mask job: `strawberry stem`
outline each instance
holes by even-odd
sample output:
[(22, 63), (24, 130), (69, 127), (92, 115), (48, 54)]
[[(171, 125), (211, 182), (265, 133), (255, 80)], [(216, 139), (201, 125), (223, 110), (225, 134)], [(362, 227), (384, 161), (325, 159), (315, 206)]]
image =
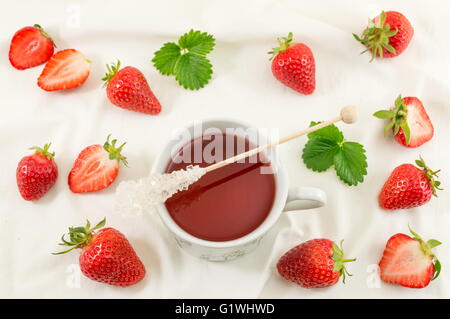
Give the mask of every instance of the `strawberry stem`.
[(398, 33), (398, 29), (390, 30), (390, 25), (385, 23), (387, 18), (386, 14), (383, 10), (379, 17), (379, 21), (377, 26), (372, 20), (369, 19), (368, 26), (363, 32), (361, 36), (354, 34), (353, 35), (356, 40), (361, 43), (367, 48), (363, 53), (367, 51), (371, 51), (371, 58), (370, 63), (374, 60), (377, 55), (381, 58), (383, 58), (383, 49), (384, 49), (393, 54), (396, 54), (396, 50), (389, 44), (389, 38), (393, 36)]
[(286, 51), (291, 45), (296, 44), (292, 42), (293, 38), (293, 33), (291, 32), (290, 31), (287, 37), (285, 37), (277, 38), (279, 46), (280, 47), (273, 48), (272, 51), (270, 51), (267, 53), (272, 55), (270, 59), (271, 60), (277, 55), (282, 52)]
[(33, 150), (45, 157), (49, 160), (53, 160), (54, 156), (55, 156), (55, 152), (50, 153), (49, 150), (51, 143), (47, 143), (49, 144), (45, 144), (43, 148), (36, 146), (31, 147), (28, 149)]
[(350, 262), (352, 262), (356, 261), (356, 258), (352, 258), (354, 259), (344, 259), (340, 261), (344, 263)]
[(106, 74), (105, 75), (102, 79), (105, 83), (104, 82), (104, 87), (106, 87), (109, 82), (116, 74), (120, 69), (121, 64), (119, 59), (116, 64), (112, 63), (111, 64), (111, 65), (106, 64), (107, 70)]
[(439, 275), (441, 271), (441, 266), (440, 262), (437, 258), (432, 249), (437, 246), (438, 246), (442, 244), (439, 240), (431, 239), (425, 242), (420, 235), (419, 235), (408, 225), (409, 230), (414, 237), (412, 238), (415, 240), (419, 242), (420, 246), (421, 249), (424, 254), (432, 260), (434, 267), (434, 275), (432, 279), (432, 280), (436, 279)]
[(429, 168), (426, 164), (422, 157), (420, 155), (419, 160), (414, 161), (419, 168), (423, 168), (422, 169), (426, 176), (432, 189), (433, 195), (433, 196), (437, 197), (437, 190), (444, 190), (440, 187), (441, 183), (441, 182), (435, 179), (438, 178), (438, 174), (441, 170), (434, 171)]
[(34, 24), (33, 27), (37, 28), (43, 36), (50, 40), (52, 44), (55, 48), (57, 47), (51, 36), (38, 24)]
[(410, 130), (409, 126), (407, 122), (408, 110), (407, 106), (404, 101), (400, 94), (395, 101), (394, 106), (389, 110), (382, 110), (375, 113), (372, 115), (381, 119), (390, 119), (390, 121), (385, 127), (385, 132), (384, 130), (385, 136), (389, 130), (392, 130), (394, 136), (397, 135), (401, 128), (404, 134), (405, 138), (406, 145), (410, 144)]
[(117, 140), (113, 139), (111, 142), (109, 141), (111, 134), (109, 134), (106, 141), (103, 146), (103, 147), (109, 154), (109, 159), (112, 160), (117, 160), (120, 165), (121, 161), (125, 166), (128, 166), (128, 163), (126, 157), (121, 154), (121, 152), (126, 142), (125, 142), (118, 147), (116, 147)]
[(343, 244), (343, 240), (342, 239), (339, 246), (335, 243), (333, 241), (333, 252), (332, 257), (331, 257), (334, 262), (333, 272), (339, 272), (339, 276), (343, 276), (343, 283), (345, 283), (346, 275), (351, 276), (353, 276), (346, 269), (344, 264), (348, 262), (352, 262), (356, 261), (356, 258), (348, 259), (344, 259), (344, 252), (342, 244)]
[(77, 227), (69, 227), (69, 233), (68, 231), (69, 240), (65, 240), (65, 235), (67, 234), (63, 234), (61, 238), (61, 243), (58, 244), (64, 246), (69, 246), (70, 248), (66, 250), (51, 254), (55, 255), (59, 255), (64, 254), (73, 250), (77, 248), (82, 248), (89, 245), (90, 242), (95, 234), (95, 230), (97, 230), (105, 226), (106, 222), (106, 218), (98, 223), (92, 228), (88, 219), (85, 226)]

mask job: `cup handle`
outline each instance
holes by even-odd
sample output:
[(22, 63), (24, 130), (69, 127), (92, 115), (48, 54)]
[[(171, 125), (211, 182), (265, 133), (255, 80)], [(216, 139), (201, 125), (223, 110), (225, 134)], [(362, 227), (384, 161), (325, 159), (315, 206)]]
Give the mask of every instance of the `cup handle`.
[(326, 193), (322, 190), (317, 188), (309, 187), (293, 187), (289, 189), (287, 200), (283, 211), (286, 212), (290, 211), (303, 210), (317, 208), (324, 206), (327, 202), (327, 198)]

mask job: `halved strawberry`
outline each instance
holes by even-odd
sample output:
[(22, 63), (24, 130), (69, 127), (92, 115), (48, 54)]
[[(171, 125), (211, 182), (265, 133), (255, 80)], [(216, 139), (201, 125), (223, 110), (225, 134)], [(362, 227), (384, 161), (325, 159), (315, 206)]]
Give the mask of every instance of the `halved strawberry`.
[(438, 277), (441, 269), (441, 264), (431, 250), (442, 243), (433, 239), (426, 242), (416, 233), (410, 229), (413, 238), (407, 235), (400, 233), (392, 236), (388, 241), (381, 260), (379, 263), (381, 279), (388, 283), (397, 284), (405, 287), (414, 288), (424, 288), (433, 280)]
[(434, 134), (434, 128), (428, 115), (421, 101), (415, 97), (408, 97), (402, 98), (401, 95), (396, 99), (394, 107), (390, 110), (384, 110), (374, 113), (375, 117), (383, 119), (392, 119), (385, 127), (385, 133), (392, 129), (394, 135), (398, 143), (407, 147), (414, 148), (424, 144), (432, 138)]
[(97, 144), (86, 147), (78, 156), (68, 177), (68, 183), (72, 192), (77, 193), (94, 192), (105, 188), (112, 184), (118, 175), (120, 161), (127, 166), (127, 159), (120, 153), (125, 143), (118, 147), (116, 147), (117, 140), (113, 140), (109, 142), (109, 135), (107, 140), (103, 146)]
[(90, 62), (78, 51), (74, 49), (67, 49), (58, 52), (48, 61), (39, 77), (38, 82), (39, 87), (47, 91), (64, 90), (75, 88), (83, 84), (86, 80), (90, 73)]
[(11, 41), (9, 53), (9, 59), (13, 67), (17, 69), (22, 70), (36, 66), (46, 62), (51, 58), (54, 52), (54, 43), (50, 36), (46, 33), (40, 25), (36, 24), (33, 26), (28, 26), (21, 29), (16, 32)]

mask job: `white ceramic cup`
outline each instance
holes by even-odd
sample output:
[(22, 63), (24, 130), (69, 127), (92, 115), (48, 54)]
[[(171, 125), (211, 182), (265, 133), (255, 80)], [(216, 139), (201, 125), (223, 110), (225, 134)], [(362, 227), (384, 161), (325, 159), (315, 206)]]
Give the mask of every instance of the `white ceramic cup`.
[[(274, 171), (275, 183), (275, 196), (272, 208), (264, 222), (249, 234), (234, 240), (217, 242), (200, 239), (186, 232), (174, 222), (164, 204), (158, 205), (157, 209), (163, 222), (173, 234), (179, 246), (192, 255), (211, 261), (228, 261), (243, 255), (255, 249), (259, 244), (262, 238), (275, 223), (283, 212), (296, 211), (321, 207), (326, 204), (326, 193), (320, 189), (309, 187), (288, 187), (288, 181), (283, 166), (278, 160), (276, 148), (268, 152), (264, 152), (265, 157), (269, 160)], [(239, 121), (227, 119), (211, 119), (193, 124), (177, 133), (167, 142), (152, 168), (152, 172), (164, 173), (174, 152), (180, 149), (194, 138), (202, 136), (205, 131), (216, 128), (223, 132), (228, 128), (240, 128), (244, 130), (252, 127)], [(268, 139), (259, 129), (257, 142), (248, 137), (252, 143), (260, 145), (267, 143)], [(190, 134), (180, 134), (186, 132)]]

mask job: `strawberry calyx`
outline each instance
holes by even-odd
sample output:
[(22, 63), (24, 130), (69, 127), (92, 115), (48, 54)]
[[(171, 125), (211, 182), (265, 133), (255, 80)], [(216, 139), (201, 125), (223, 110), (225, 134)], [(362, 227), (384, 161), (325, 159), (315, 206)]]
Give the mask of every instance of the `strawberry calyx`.
[(292, 42), (293, 38), (293, 33), (291, 32), (290, 31), (287, 37), (276, 38), (280, 47), (273, 48), (272, 51), (267, 52), (273, 56), (269, 59), (271, 60), (280, 53), (285, 51), (292, 45), (296, 43)]
[(412, 238), (415, 240), (419, 242), (421, 251), (425, 254), (424, 255), (431, 259), (433, 263), (435, 272), (433, 277), (432, 280), (436, 279), (439, 275), (441, 271), (441, 266), (440, 262), (432, 251), (434, 247), (436, 247), (442, 244), (441, 242), (435, 239), (431, 239), (427, 241), (423, 240), (422, 237), (412, 230), (410, 226), (408, 224), (409, 230), (414, 237)]
[(33, 27), (39, 30), (42, 35), (46, 38), (50, 40), (52, 44), (55, 48), (57, 47), (51, 36), (38, 24), (34, 24)]
[(345, 263), (350, 262), (356, 261), (356, 258), (350, 259), (344, 259), (344, 252), (342, 247), (343, 241), (342, 239), (339, 245), (339, 246), (335, 243), (333, 241), (333, 253), (331, 257), (334, 262), (333, 272), (339, 272), (339, 276), (342, 276), (344, 284), (345, 282), (346, 275), (351, 276), (353, 275), (346, 270), (345, 265)]
[(379, 17), (378, 26), (370, 19), (369, 19), (367, 28), (363, 32), (361, 36), (359, 36), (353, 33), (354, 38), (359, 42), (363, 44), (367, 49), (360, 53), (362, 54), (370, 50), (372, 56), (370, 62), (374, 60), (377, 55), (381, 58), (383, 58), (383, 49), (384, 49), (393, 54), (396, 54), (396, 50), (389, 43), (389, 38), (397, 34), (399, 29), (390, 30), (390, 25), (386, 23), (386, 14), (383, 10)]
[(51, 143), (47, 143), (49, 144), (45, 144), (43, 148), (36, 146), (31, 147), (28, 149), (33, 150), (37, 153), (45, 157), (49, 160), (53, 160), (54, 156), (55, 156), (55, 152), (49, 152), (49, 149), (51, 145)]
[(109, 141), (111, 133), (107, 138), (106, 142), (104, 143), (103, 147), (109, 154), (109, 159), (112, 160), (117, 160), (120, 165), (121, 161), (126, 167), (128, 163), (126, 157), (121, 154), (123, 147), (126, 143), (127, 142), (125, 142), (118, 147), (116, 147), (117, 139), (113, 139), (111, 142)]
[(389, 110), (383, 110), (375, 112), (373, 115), (374, 116), (381, 119), (390, 119), (391, 121), (385, 126), (384, 133), (386, 135), (388, 131), (392, 129), (394, 136), (398, 134), (401, 127), (405, 137), (406, 146), (410, 143), (411, 134), (409, 126), (407, 121), (408, 111), (407, 105), (404, 103), (404, 99), (399, 95), (395, 101), (394, 106)]
[(107, 71), (105, 75), (102, 79), (105, 83), (104, 82), (104, 87), (106, 87), (108, 83), (112, 80), (119, 70), (121, 65), (120, 60), (118, 60), (117, 63), (111, 63), (111, 65), (107, 64), (106, 63)]
[(69, 240), (65, 239), (66, 234), (63, 234), (61, 238), (61, 243), (58, 245), (72, 247), (68, 249), (57, 253), (51, 253), (54, 255), (59, 255), (64, 254), (73, 250), (77, 248), (82, 248), (89, 245), (92, 239), (93, 235), (95, 235), (95, 231), (105, 226), (106, 222), (106, 218), (105, 218), (97, 224), (92, 228), (90, 223), (88, 219), (86, 225), (87, 226), (73, 227), (68, 227), (69, 233), (68, 231)]
[(444, 189), (440, 188), (441, 182), (435, 179), (438, 178), (438, 174), (441, 170), (434, 171), (429, 168), (425, 163), (425, 162), (421, 156), (420, 155), (420, 159), (415, 161), (416, 165), (422, 169), (426, 176), (432, 189), (433, 195), (437, 197), (437, 190), (442, 190)]

